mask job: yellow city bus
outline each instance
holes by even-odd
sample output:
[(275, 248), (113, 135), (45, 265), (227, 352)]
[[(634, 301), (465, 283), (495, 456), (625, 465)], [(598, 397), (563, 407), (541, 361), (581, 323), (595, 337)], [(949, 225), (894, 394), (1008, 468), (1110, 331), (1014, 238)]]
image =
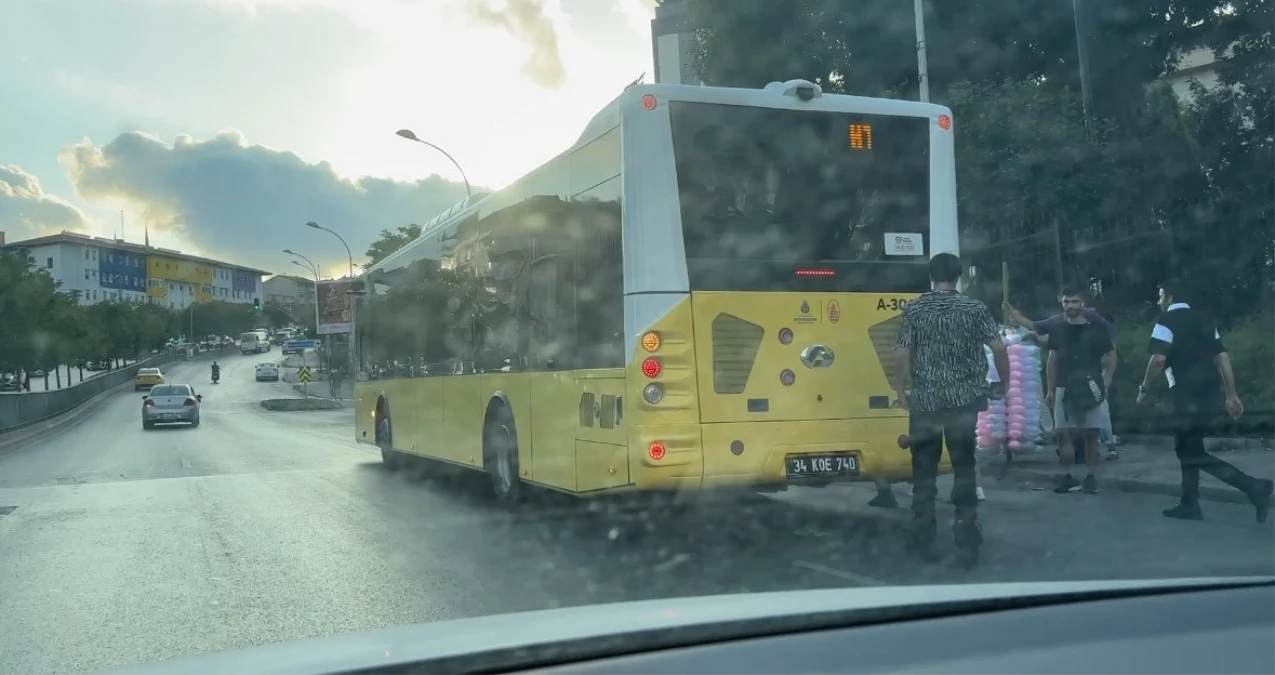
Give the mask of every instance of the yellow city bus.
[(808, 81), (794, 80), (755, 90), (661, 84), (632, 86), (593, 118), (574, 146), (503, 190), (464, 201), (424, 226), (421, 237), (364, 273), (355, 314), (360, 377), (356, 387), (356, 440), (380, 446), (387, 465), (412, 454), (489, 473), (497, 496), (514, 500), (528, 484), (579, 495), (734, 486), (763, 490), (846, 481), (910, 478), (906, 412), (893, 407), (889, 375), (902, 307), (929, 287), (926, 263), (932, 253), (958, 250), (952, 125), (949, 109), (934, 104), (827, 94)]

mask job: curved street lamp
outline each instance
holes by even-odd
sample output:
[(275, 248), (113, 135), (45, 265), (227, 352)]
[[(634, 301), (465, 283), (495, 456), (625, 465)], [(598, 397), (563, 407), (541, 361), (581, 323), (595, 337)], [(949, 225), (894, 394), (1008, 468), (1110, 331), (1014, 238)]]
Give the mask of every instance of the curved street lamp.
[(409, 129), (400, 129), (395, 133), (400, 137), (428, 146), (438, 151), (448, 158), (454, 165), (461, 175), (465, 185), (467, 193), (467, 197), (472, 198), (472, 192), (470, 184), (463, 169), (457, 161), (448, 153), (440, 147), (427, 141), (421, 139)]

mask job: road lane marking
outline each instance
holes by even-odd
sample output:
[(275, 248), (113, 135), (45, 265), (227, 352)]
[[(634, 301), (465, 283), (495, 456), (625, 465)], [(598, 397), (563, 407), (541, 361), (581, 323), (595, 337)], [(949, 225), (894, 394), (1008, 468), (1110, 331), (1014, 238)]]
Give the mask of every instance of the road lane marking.
[(888, 586), (889, 584), (881, 580), (871, 577), (814, 563), (803, 561), (792, 561), (792, 565), (843, 579), (867, 586)]

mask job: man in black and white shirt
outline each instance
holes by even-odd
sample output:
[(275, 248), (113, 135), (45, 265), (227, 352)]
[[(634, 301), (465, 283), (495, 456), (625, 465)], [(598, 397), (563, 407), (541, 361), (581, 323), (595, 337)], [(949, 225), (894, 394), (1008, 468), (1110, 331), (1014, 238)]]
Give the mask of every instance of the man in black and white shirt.
[(1209, 318), (1185, 302), (1190, 296), (1179, 281), (1168, 281), (1160, 285), (1158, 304), (1163, 311), (1153, 329), (1149, 347), (1150, 357), (1137, 399), (1138, 403), (1144, 402), (1152, 382), (1163, 371), (1168, 381), (1175, 433), (1175, 450), (1180, 462), (1182, 481), (1182, 492), (1179, 504), (1162, 512), (1166, 517), (1199, 520), (1203, 517), (1199, 501), (1199, 473), (1204, 471), (1244, 493), (1255, 507), (1257, 522), (1265, 522), (1275, 487), (1271, 480), (1254, 478), (1207, 452), (1204, 441), (1218, 413), (1223, 407), (1231, 418), (1238, 419), (1245, 410), (1237, 394), (1230, 359), (1215, 325)]
[(982, 538), (977, 519), (975, 458), (977, 414), (987, 406), (989, 391), (984, 344), (992, 349), (998, 373), (1008, 372), (1008, 352), (1001, 340), (996, 323), (985, 304), (961, 294), (955, 289), (964, 268), (959, 258), (949, 253), (938, 253), (928, 263), (933, 290), (906, 305), (896, 347), (898, 356), (897, 381), (893, 383), (898, 405), (910, 411), (909, 436), (912, 456), (914, 525), (912, 544), (924, 557), (933, 557), (933, 542), (937, 534), (935, 507), (937, 473), (945, 440), (955, 475), (951, 499), (957, 510), (953, 531), (962, 565), (976, 564)]

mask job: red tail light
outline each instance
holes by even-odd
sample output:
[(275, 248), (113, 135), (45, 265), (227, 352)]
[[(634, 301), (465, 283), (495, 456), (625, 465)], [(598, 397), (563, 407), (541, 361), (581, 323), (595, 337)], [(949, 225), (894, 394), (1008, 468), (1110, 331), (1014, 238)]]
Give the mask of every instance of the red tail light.
[(658, 359), (652, 357), (648, 357), (642, 362), (641, 367), (643, 374), (649, 378), (654, 378), (658, 376), (662, 370), (662, 366)]
[(143, 407), (154, 407), (155, 405), (154, 401), (149, 399), (148, 399), (143, 402)]
[(814, 269), (804, 268), (795, 270), (795, 276), (802, 277), (830, 277), (835, 276), (835, 271), (831, 269)]
[(183, 404), (185, 406), (192, 406), (196, 405), (196, 400), (193, 398), (186, 398)]

